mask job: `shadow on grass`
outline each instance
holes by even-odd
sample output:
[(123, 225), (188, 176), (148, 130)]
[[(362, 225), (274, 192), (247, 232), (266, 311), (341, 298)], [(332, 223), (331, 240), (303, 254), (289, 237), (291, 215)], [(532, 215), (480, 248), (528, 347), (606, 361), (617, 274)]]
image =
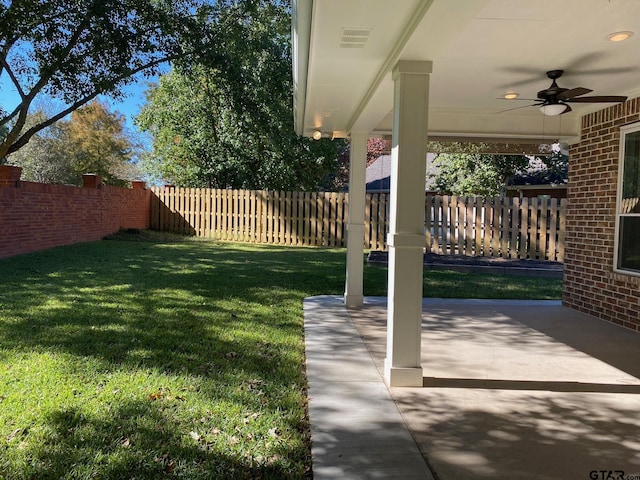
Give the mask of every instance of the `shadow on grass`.
[[(0, 376), (0, 403), (5, 410), (0, 415), (0, 478), (154, 478), (174, 472), (192, 478), (306, 478), (310, 466), (305, 400), (302, 300), (305, 296), (341, 291), (344, 277), (344, 252), (299, 248), (270, 248), (204, 243), (141, 243), (106, 241), (51, 250), (0, 261), (0, 361), (14, 366)], [(66, 385), (44, 385), (22, 378), (21, 362), (27, 363), (23, 370), (33, 369), (32, 355), (55, 356), (59, 372), (45, 373), (75, 387)], [(106, 383), (121, 395), (95, 394)], [(137, 386), (112, 384), (128, 375)], [(164, 384), (177, 385), (168, 393), (162, 390)], [(15, 413), (21, 407), (33, 412)], [(43, 396), (62, 398), (42, 401)], [(178, 387), (190, 390), (187, 396)]]
[[(173, 474), (188, 478), (259, 478), (270, 479), (293, 478), (290, 473), (279, 464), (277, 455), (271, 458), (252, 455), (250, 451), (240, 452), (234, 447), (220, 448), (217, 430), (214, 426), (199, 434), (185, 434), (180, 423), (172, 419), (172, 405), (168, 400), (121, 402), (109, 412), (108, 416), (88, 416), (79, 409), (74, 408), (58, 409), (48, 412), (46, 419), (46, 432), (40, 447), (31, 451), (28, 464), (17, 478), (51, 479), (70, 478), (107, 478), (111, 479), (142, 478), (154, 479)], [(300, 453), (286, 448), (280, 449), (280, 456), (293, 458)]]
[[(134, 244), (122, 242), (101, 242), (98, 248), (92, 245), (81, 245), (3, 261), (1, 268), (8, 273), (0, 283), (0, 310), (10, 321), (0, 324), (4, 347), (29, 350), (35, 347), (64, 351), (76, 355), (97, 357), (111, 364), (152, 367), (169, 372), (200, 374), (219, 361), (228, 368), (227, 355), (254, 339), (257, 348), (243, 353), (244, 361), (242, 367), (255, 369), (258, 374), (270, 367), (264, 361), (265, 355), (277, 363), (286, 360), (286, 352), (275, 351), (268, 339), (279, 331), (297, 334), (303, 330), (299, 311), (292, 308), (306, 296), (338, 290), (342, 287), (344, 254), (310, 249), (238, 249), (230, 246), (205, 244)], [(240, 338), (225, 334), (237, 330), (245, 336)]]

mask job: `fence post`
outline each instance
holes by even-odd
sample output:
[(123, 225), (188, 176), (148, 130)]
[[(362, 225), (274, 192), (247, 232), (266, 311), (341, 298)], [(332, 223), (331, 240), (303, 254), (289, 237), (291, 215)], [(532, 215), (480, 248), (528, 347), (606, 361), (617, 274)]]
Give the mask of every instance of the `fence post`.
[(15, 187), (19, 186), (19, 182), (21, 175), (22, 171), (22, 167), (10, 165), (0, 165), (0, 187)]
[(102, 182), (101, 176), (96, 174), (83, 174), (82, 177), (83, 183), (83, 187), (86, 188), (101, 188)]

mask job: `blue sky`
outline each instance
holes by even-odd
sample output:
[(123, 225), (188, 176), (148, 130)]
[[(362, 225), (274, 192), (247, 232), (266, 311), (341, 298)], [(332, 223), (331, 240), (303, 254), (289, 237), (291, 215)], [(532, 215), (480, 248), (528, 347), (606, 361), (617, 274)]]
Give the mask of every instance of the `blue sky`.
[[(104, 96), (99, 97), (101, 101), (105, 102), (109, 105), (112, 112), (117, 111), (125, 116), (127, 127), (134, 133), (138, 131), (133, 122), (134, 116), (138, 114), (146, 100), (144, 94), (150, 81), (155, 81), (155, 79), (148, 80), (141, 77), (139, 81), (124, 88), (126, 98), (119, 100)], [(20, 98), (15, 88), (5, 74), (0, 77), (0, 105), (5, 111), (10, 111), (18, 105)]]
[(133, 123), (133, 119), (139, 112), (146, 101), (144, 93), (147, 88), (148, 80), (143, 79), (140, 82), (127, 86), (124, 90), (127, 96), (122, 100), (114, 100), (113, 98), (101, 96), (100, 100), (109, 104), (111, 111), (118, 111), (126, 117), (127, 127), (137, 130)]

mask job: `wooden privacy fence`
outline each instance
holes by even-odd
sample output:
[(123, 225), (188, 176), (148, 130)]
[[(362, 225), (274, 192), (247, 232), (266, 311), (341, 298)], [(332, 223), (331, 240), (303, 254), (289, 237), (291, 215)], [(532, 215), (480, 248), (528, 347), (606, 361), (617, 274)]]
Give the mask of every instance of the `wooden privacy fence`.
[(344, 247), (347, 218), (347, 194), (331, 192), (292, 192), (210, 189), (176, 188), (152, 188), (151, 229), (232, 241), (289, 245), (335, 247)]
[[(348, 193), (322, 192), (288, 192), (241, 190), (201, 189), (165, 187), (152, 189), (151, 228), (157, 230), (234, 241), (283, 245), (341, 247), (346, 245), (348, 209)], [(566, 213), (566, 199), (456, 197), (452, 196), (426, 196), (425, 201), (425, 219), (426, 251), (433, 253), (470, 255), (564, 261), (564, 232)], [(388, 193), (366, 194), (365, 213), (365, 249), (387, 250), (386, 236), (389, 228), (389, 208), (390, 198)]]
[(494, 198), (472, 197), (434, 196), (426, 198), (425, 217), (427, 251), (434, 253), (545, 260), (564, 262), (564, 254), (567, 199), (550, 198), (520, 198), (500, 197)]

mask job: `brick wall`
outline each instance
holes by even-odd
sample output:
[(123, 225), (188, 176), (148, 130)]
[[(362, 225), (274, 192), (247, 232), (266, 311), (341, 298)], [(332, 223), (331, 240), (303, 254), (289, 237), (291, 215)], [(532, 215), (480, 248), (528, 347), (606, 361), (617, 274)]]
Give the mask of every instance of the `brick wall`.
[(571, 149), (570, 156), (564, 286), (563, 303), (567, 306), (640, 332), (640, 277), (613, 272), (614, 258), (615, 224), (620, 138), (620, 127), (640, 121), (640, 99), (635, 99), (582, 117), (582, 129), (581, 142)]
[(116, 232), (121, 228), (148, 228), (150, 216), (150, 191), (142, 189), (128, 189), (101, 185), (97, 188), (86, 188), (25, 182), (20, 182), (16, 185), (0, 185), (0, 259), (29, 252), (87, 241), (94, 241)]

